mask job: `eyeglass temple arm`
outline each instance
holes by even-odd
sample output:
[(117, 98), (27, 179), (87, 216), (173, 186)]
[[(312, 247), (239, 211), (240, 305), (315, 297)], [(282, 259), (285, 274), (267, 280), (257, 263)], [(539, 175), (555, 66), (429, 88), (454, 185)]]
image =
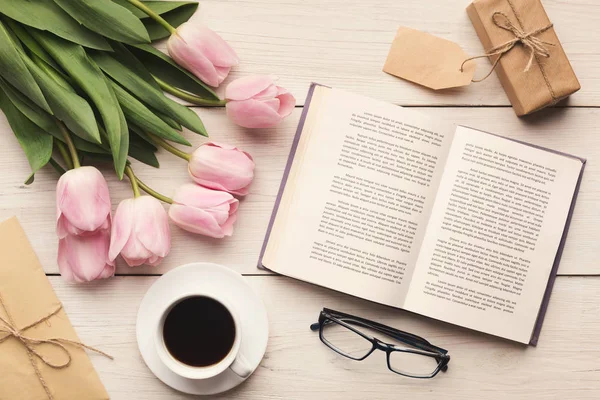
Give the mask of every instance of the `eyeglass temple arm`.
[(419, 336), (393, 328), (374, 321), (330, 309), (324, 308), (323, 312), (330, 314), (335, 317), (344, 317), (353, 319), (360, 322), (368, 324), (391, 337), (392, 337), (427, 351), (436, 351), (446, 355), (448, 351), (442, 348), (433, 345), (425, 339)]

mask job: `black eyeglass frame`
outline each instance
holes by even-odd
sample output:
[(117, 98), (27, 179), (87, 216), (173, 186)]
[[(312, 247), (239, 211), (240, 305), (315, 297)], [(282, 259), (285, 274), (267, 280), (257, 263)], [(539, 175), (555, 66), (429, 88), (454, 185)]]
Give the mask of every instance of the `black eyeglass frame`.
[[(394, 373), (408, 377), (423, 379), (433, 378), (440, 370), (444, 372), (447, 370), (450, 357), (447, 350), (433, 345), (425, 339), (416, 335), (406, 332), (363, 318), (326, 308), (324, 308), (320, 313), (318, 322), (311, 325), (310, 329), (314, 331), (319, 330), (319, 337), (321, 341), (331, 349), (337, 353), (353, 360), (360, 361), (365, 359), (378, 349), (386, 352), (386, 357), (388, 369)], [(345, 353), (327, 340), (323, 334), (323, 328), (329, 323), (337, 323), (359, 335), (371, 343), (373, 347), (363, 356), (358, 358)], [(390, 357), (392, 352), (402, 352), (416, 354), (433, 358), (437, 361), (437, 367), (430, 375), (413, 375), (395, 370), (391, 367)], [(352, 325), (348, 324), (344, 320), (350, 321), (356, 325), (371, 329), (380, 332), (385, 335), (416, 348), (416, 349), (403, 348), (393, 344), (387, 343), (375, 337), (370, 336), (357, 329)]]

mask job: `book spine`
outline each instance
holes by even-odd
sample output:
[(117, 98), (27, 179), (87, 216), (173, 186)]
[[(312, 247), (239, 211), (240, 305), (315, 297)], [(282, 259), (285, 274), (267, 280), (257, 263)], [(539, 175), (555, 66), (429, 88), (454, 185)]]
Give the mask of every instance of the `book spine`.
[(293, 142), (278, 192), (271, 217), (268, 225), (263, 244), (261, 249), (257, 266), (260, 269), (268, 269), (264, 266), (262, 261), (277, 213), (292, 165), (303, 129), (305, 121), (310, 105), (310, 104), (315, 87), (320, 85), (316, 83), (312, 83), (309, 89)]

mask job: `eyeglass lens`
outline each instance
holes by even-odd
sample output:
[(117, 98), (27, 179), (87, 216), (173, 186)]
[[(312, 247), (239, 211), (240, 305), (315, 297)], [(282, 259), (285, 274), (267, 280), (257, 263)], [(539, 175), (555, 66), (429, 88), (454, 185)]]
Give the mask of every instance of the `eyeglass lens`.
[[(433, 374), (438, 367), (439, 362), (436, 358), (411, 352), (409, 350), (418, 350), (417, 348), (392, 337), (386, 335), (378, 331), (364, 326), (345, 318), (343, 322), (370, 338), (377, 338), (388, 344), (394, 345), (401, 349), (406, 351), (392, 351), (389, 356), (389, 368), (393, 371), (405, 375), (416, 377), (427, 377)], [(322, 331), (322, 339), (328, 346), (345, 356), (356, 360), (360, 360), (366, 357), (373, 350), (373, 342), (351, 329), (332, 320), (328, 320), (323, 324)]]

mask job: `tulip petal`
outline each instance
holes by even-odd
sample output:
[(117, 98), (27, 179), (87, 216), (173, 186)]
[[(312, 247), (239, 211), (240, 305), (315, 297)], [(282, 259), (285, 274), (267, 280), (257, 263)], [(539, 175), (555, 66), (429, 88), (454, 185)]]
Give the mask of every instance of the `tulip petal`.
[(240, 193), (251, 184), (254, 176), (254, 169), (255, 165), (251, 157), (244, 152), (237, 150), (228, 150), (211, 143), (211, 144), (201, 146), (193, 153), (189, 163), (189, 168), (190, 174), (195, 181), (204, 186), (215, 189), (222, 190), (232, 193)]
[(135, 199), (137, 211), (135, 215), (135, 221), (134, 223), (136, 236), (142, 245), (153, 254), (162, 258), (168, 255), (171, 245), (171, 237), (167, 214), (159, 200), (149, 196), (142, 196)]
[(163, 258), (155, 255), (152, 255), (149, 260), (145, 263), (151, 266), (155, 266), (159, 265), (162, 261)]
[(252, 97), (253, 99), (258, 100), (264, 100), (273, 99), (277, 96), (279, 91), (277, 86), (273, 84), (267, 87), (267, 88), (253, 96)]
[(226, 236), (231, 236), (233, 233), (233, 224), (236, 222), (237, 218), (237, 214), (233, 213), (235, 214), (230, 215), (226, 222), (221, 225), (221, 229), (223, 230), (223, 234)]
[(284, 118), (290, 115), (295, 107), (296, 103), (295, 97), (290, 93), (286, 90), (282, 88), (277, 88), (279, 89), (279, 93), (277, 97), (280, 101), (280, 105), (278, 111), (279, 115)]
[(121, 255), (122, 257), (129, 267), (134, 267), (142, 265), (146, 263), (147, 262), (147, 258), (130, 258), (122, 254)]
[(227, 114), (232, 121), (238, 125), (248, 128), (268, 128), (276, 125), (282, 121), (282, 117), (274, 110), (263, 102), (252, 99), (241, 101), (231, 101), (226, 104), (226, 110)]
[(109, 231), (99, 231), (98, 233), (84, 237), (70, 235), (60, 241), (59, 247), (64, 245), (63, 252), (63, 258), (66, 253), (66, 259), (71, 271), (73, 279), (78, 282), (85, 282), (92, 281), (99, 278), (104, 272), (107, 262), (107, 256), (109, 244)]
[(218, 81), (219, 85), (223, 82), (228, 75), (231, 69), (230, 67), (223, 67), (215, 66), (215, 71), (218, 77)]
[[(61, 176), (57, 185), (57, 206), (61, 213), (60, 217), (64, 216), (72, 226), (83, 231), (92, 232), (96, 230), (105, 223), (106, 218), (110, 213), (111, 205), (108, 187), (106, 181), (100, 172), (95, 167), (84, 166), (67, 172)], [(64, 225), (61, 230), (65, 229)]]
[(228, 85), (227, 86), (225, 92), (225, 98), (228, 100), (238, 101), (251, 99), (256, 95), (264, 91), (272, 85), (279, 79), (276, 76), (266, 75), (260, 76), (249, 76), (240, 78), (235, 80)]
[(278, 112), (280, 106), (280, 102), (279, 99), (275, 98), (271, 98), (273, 99), (263, 100), (262, 99), (262, 103), (271, 108), (273, 111)]
[(241, 196), (246, 196), (249, 192), (249, 185), (242, 188), (236, 189), (231, 189), (226, 187), (221, 184), (207, 180), (205, 180), (192, 176), (193, 179), (197, 184), (210, 189), (222, 191), (225, 191), (234, 195)]
[[(181, 49), (171, 45), (169, 48), (169, 53), (176, 62), (191, 72), (201, 80), (210, 86), (217, 87), (219, 84), (219, 76), (214, 66), (209, 59), (196, 49), (191, 47), (185, 47)], [(169, 39), (169, 44), (171, 44), (173, 39)]]
[(59, 241), (58, 253), (57, 262), (61, 276), (68, 282), (75, 282), (75, 278), (73, 274), (67, 258), (67, 248), (66, 239), (62, 238)]
[(239, 201), (236, 199), (233, 200), (235, 201), (230, 202), (230, 206), (229, 213), (231, 215), (236, 214), (239, 206)]
[(214, 31), (203, 25), (191, 23), (184, 23), (178, 27), (177, 34), (185, 41), (188, 46), (196, 49), (204, 54), (214, 65), (224, 67), (231, 67), (239, 64), (239, 59), (236, 53), (224, 39)]
[(130, 218), (134, 211), (134, 199), (127, 199), (122, 201), (118, 206), (113, 220), (109, 256), (110, 261), (114, 261), (121, 252), (129, 240), (133, 229), (133, 218)]
[(229, 150), (234, 150), (244, 154), (251, 160), (253, 160), (252, 156), (249, 153), (242, 150), (233, 145), (231, 145), (219, 142), (213, 142), (208, 142), (203, 144), (202, 146), (215, 147), (224, 149)]
[(169, 209), (169, 216), (176, 225), (185, 230), (194, 233), (204, 235), (215, 238), (220, 238), (224, 237), (224, 232), (212, 215), (205, 211), (200, 209), (173, 204)]
[(71, 224), (61, 212), (57, 222), (56, 229), (56, 233), (59, 239), (64, 239), (68, 234), (75, 235), (82, 235), (85, 231), (82, 230), (75, 227)]
[(116, 268), (114, 264), (114, 262), (111, 266), (111, 264), (107, 264), (102, 272), (98, 277), (97, 279), (105, 279), (114, 276)]
[(173, 201), (176, 203), (201, 209), (218, 208), (220, 205), (234, 203), (238, 202), (232, 195), (227, 192), (209, 189), (190, 183), (181, 186), (177, 189), (173, 197)]
[(113, 238), (110, 249), (110, 257), (112, 261), (120, 254), (130, 267), (137, 266), (145, 263), (156, 265), (167, 255), (170, 249), (170, 233), (167, 214), (159, 201), (151, 196), (142, 196), (137, 198), (124, 200), (119, 205), (114, 219)]

